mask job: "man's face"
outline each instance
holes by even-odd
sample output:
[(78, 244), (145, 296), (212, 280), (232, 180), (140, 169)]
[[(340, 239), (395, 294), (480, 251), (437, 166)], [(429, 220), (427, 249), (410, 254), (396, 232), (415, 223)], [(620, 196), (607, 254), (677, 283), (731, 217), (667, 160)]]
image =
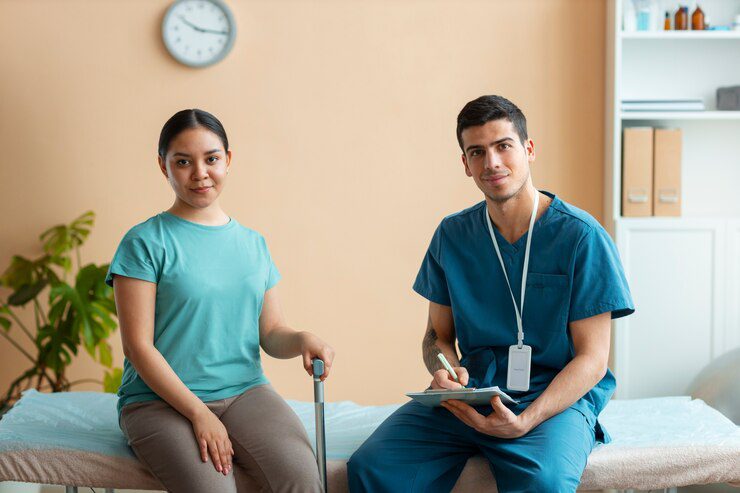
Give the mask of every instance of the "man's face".
[(462, 159), (467, 176), (472, 177), (480, 190), (492, 201), (503, 202), (515, 196), (523, 188), (530, 176), (530, 166), (535, 160), (534, 145), (531, 139), (522, 144), (512, 122), (506, 119), (491, 120), (483, 125), (466, 128), (462, 133), (463, 149)]

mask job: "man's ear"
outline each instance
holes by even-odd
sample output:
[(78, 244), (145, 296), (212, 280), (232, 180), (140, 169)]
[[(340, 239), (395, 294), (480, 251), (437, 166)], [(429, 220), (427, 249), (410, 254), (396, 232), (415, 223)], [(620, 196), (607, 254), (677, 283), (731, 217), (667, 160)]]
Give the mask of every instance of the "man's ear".
[(534, 143), (532, 139), (530, 139), (526, 142), (527, 154), (528, 160), (530, 164), (534, 162), (536, 156), (535, 151), (535, 147)]
[(472, 173), (469, 168), (465, 154), (463, 153), (461, 156), (462, 161), (464, 166), (465, 172), (468, 177), (472, 177), (473, 176)]

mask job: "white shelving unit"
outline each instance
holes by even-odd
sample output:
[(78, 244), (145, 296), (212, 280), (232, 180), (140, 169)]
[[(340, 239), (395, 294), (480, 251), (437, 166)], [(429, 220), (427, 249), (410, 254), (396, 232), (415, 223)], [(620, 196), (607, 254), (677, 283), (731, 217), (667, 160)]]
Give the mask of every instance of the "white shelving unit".
[(740, 39), (740, 32), (734, 31), (665, 31), (649, 32), (620, 32), (619, 35), (623, 40), (688, 40), (705, 40), (728, 39)]
[[(723, 353), (740, 345), (740, 111), (716, 111), (716, 88), (740, 84), (740, 32), (709, 31), (705, 32), (622, 32), (622, 0), (609, 0), (607, 14), (605, 177), (604, 220), (620, 251), (637, 309), (635, 314), (615, 322), (612, 362), (618, 381), (617, 398), (636, 398), (684, 394), (689, 383), (706, 364)], [(627, 218), (621, 216), (622, 130), (630, 126), (679, 127), (683, 131), (682, 196), (682, 217)], [(622, 99), (659, 99), (703, 98), (707, 111), (675, 112), (621, 112)], [(699, 3), (714, 24), (728, 24), (740, 10), (740, 0), (704, 0)], [(660, 7), (673, 13), (678, 5), (675, 1), (664, 1)]]
[(633, 111), (629, 112), (623, 112), (619, 115), (622, 121), (639, 120), (672, 121), (697, 120), (740, 120), (740, 111), (703, 111), (681, 112), (642, 112)]

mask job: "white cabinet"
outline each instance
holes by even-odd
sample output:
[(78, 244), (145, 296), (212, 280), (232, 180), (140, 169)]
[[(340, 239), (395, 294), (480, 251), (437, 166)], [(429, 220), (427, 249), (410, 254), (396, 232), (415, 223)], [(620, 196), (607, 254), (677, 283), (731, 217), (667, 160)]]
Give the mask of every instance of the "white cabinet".
[[(616, 397), (633, 398), (684, 394), (688, 385), (705, 365), (725, 352), (740, 346), (740, 201), (737, 196), (740, 179), (740, 112), (716, 112), (715, 88), (740, 84), (740, 32), (672, 32), (622, 33), (622, 0), (609, 0), (607, 15), (604, 223), (618, 245), (636, 305), (636, 314), (614, 322), (612, 363), (618, 382)], [(682, 218), (626, 218), (621, 216), (622, 132), (628, 126), (679, 127), (683, 132), (682, 192)], [(708, 112), (621, 112), (621, 99), (640, 99), (661, 97), (682, 98), (701, 97)], [(740, 0), (705, 0), (699, 3), (713, 24), (728, 24), (740, 11)], [(661, 10), (675, 11), (676, 2), (661, 0)]]
[(724, 306), (729, 306), (725, 300), (725, 287), (727, 258), (726, 222), (721, 220), (625, 219), (618, 222), (616, 232), (620, 252), (637, 311), (631, 316), (615, 321), (614, 370), (618, 378), (618, 398), (637, 398), (655, 396), (683, 395), (690, 382), (702, 368), (725, 349), (726, 343)]
[(719, 349), (717, 356), (729, 350), (740, 346), (740, 220), (735, 219), (727, 222), (726, 282), (725, 291), (725, 296), (726, 314), (725, 323), (724, 344)]

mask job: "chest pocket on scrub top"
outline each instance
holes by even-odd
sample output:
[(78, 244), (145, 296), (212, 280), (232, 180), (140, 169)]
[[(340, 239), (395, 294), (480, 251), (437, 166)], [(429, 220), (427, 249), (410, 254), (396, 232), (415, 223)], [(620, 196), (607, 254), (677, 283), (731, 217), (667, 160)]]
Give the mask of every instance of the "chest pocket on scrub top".
[(554, 332), (565, 331), (566, 324), (569, 307), (569, 284), (567, 275), (551, 274), (545, 274), (529, 272), (527, 276), (527, 281), (525, 305), (525, 313), (523, 318), (525, 334), (525, 344), (527, 339), (527, 329), (532, 330)]

